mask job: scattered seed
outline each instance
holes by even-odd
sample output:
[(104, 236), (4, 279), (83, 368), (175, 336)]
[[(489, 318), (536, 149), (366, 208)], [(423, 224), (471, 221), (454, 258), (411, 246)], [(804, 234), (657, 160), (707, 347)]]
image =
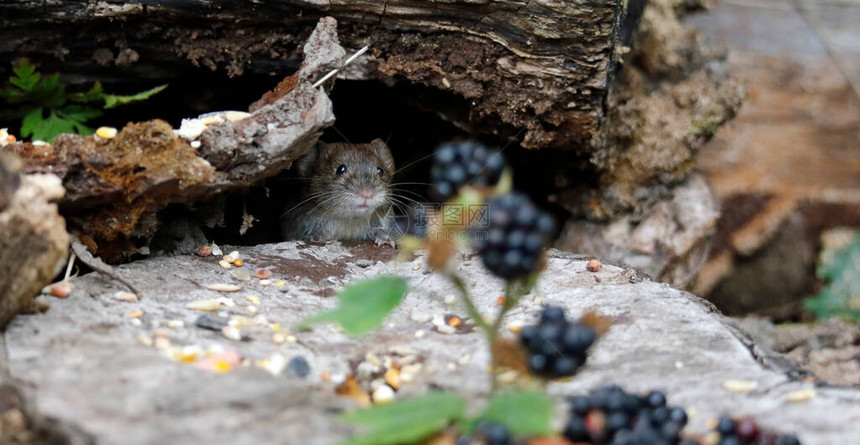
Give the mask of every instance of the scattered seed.
[(441, 81), (444, 87), (450, 89), (451, 87), (450, 81), (447, 78), (443, 77)]
[(114, 295), (114, 299), (125, 302), (139, 302), (139, 297), (134, 293), (122, 291), (117, 291)]
[(525, 324), (521, 321), (513, 321), (508, 324), (508, 329), (513, 333), (517, 334), (523, 329), (524, 325)]
[(255, 305), (260, 305), (261, 303), (261, 301), (259, 297), (255, 295), (247, 295), (246, 298), (248, 301)]
[(267, 286), (271, 284), (271, 281), (268, 279), (263, 279), (258, 283), (262, 286)]
[(535, 304), (540, 305), (543, 301), (543, 297), (539, 296), (535, 296), (533, 301), (534, 301)]
[(372, 393), (371, 398), (373, 402), (378, 405), (383, 405), (389, 403), (393, 400), (395, 396), (395, 392), (389, 385), (383, 385), (379, 387)]
[(786, 396), (786, 401), (795, 403), (800, 402), (804, 402), (810, 400), (815, 397), (816, 393), (815, 389), (804, 389), (791, 392)]
[(73, 287), (69, 282), (62, 281), (51, 286), (49, 291), (51, 295), (57, 298), (67, 298), (70, 294), (73, 288)]
[(282, 344), (287, 341), (286, 340), (286, 334), (278, 332), (277, 332), (272, 335), (272, 341), (277, 344)]
[(444, 302), (448, 305), (453, 305), (456, 301), (456, 296), (454, 295), (448, 295), (444, 298)]
[(505, 301), (505, 297), (503, 296), (501, 296), (497, 298), (497, 304), (500, 305), (504, 305)]
[(510, 370), (499, 374), (497, 378), (499, 382), (503, 383), (510, 384), (516, 381), (519, 377), (519, 373), (514, 370)]
[(400, 371), (394, 368), (389, 368), (384, 375), (385, 381), (388, 385), (395, 390), (398, 390), (401, 382), (401, 378)]
[(416, 322), (420, 323), (424, 323), (430, 320), (431, 318), (430, 314), (416, 309), (413, 309), (410, 314), (410, 319)]
[(213, 284), (207, 285), (207, 289), (215, 291), (224, 292), (233, 292), (238, 291), (242, 288), (236, 285), (230, 284), (217, 283)]
[(323, 381), (329, 381), (331, 380), (331, 376), (330, 372), (326, 371), (323, 371), (320, 376)]
[(588, 271), (593, 272), (597, 272), (601, 269), (602, 265), (601, 261), (595, 260), (591, 260), (587, 263), (586, 267)]
[(128, 316), (128, 318), (138, 318), (143, 315), (143, 312), (139, 310), (135, 310), (131, 312), (130, 312)]
[(235, 122), (246, 118), (251, 116), (251, 114), (246, 112), (236, 111), (227, 111), (223, 114), (225, 119), (231, 122)]
[(413, 263), (412, 269), (415, 270), (419, 270), (421, 268), (421, 264), (417, 262), (415, 263)]
[(108, 139), (112, 139), (116, 137), (118, 132), (117, 128), (103, 126), (98, 128), (95, 133), (99, 138)]
[(297, 377), (303, 379), (309, 375), (311, 369), (309, 364), (305, 358), (301, 355), (295, 355), (289, 362), (287, 366), (287, 375)]
[(452, 326), (447, 325), (443, 325), (441, 326), (437, 326), (437, 330), (439, 333), (446, 334), (452, 334), (456, 333), (456, 328)]
[(131, 324), (136, 327), (141, 327), (143, 324), (142, 320), (139, 318), (132, 318), (130, 321)]
[(200, 148), (202, 144), (201, 141), (197, 140), (190, 142), (190, 146), (195, 149)]
[(277, 376), (281, 374), (287, 366), (287, 362), (285, 357), (279, 353), (275, 353), (267, 359), (259, 361), (256, 365), (264, 369), (273, 375)]
[(198, 248), (196, 252), (198, 256), (203, 257), (207, 257), (211, 255), (212, 253), (212, 249), (210, 246), (205, 245), (198, 247)]
[(200, 315), (195, 321), (195, 325), (198, 327), (215, 331), (221, 331), (228, 324), (222, 320), (215, 319), (205, 315)]
[(194, 310), (203, 311), (216, 311), (220, 309), (221, 305), (218, 301), (214, 300), (199, 300), (188, 303), (186, 306), (186, 308)]
[(415, 337), (418, 338), (422, 338), (426, 335), (426, 331), (424, 330), (417, 330), (415, 333)]
[(460, 325), (461, 324), (461, 320), (459, 317), (453, 316), (448, 320), (448, 324), (453, 327), (456, 327)]
[(289, 335), (286, 337), (286, 341), (290, 343), (296, 343), (298, 338), (293, 335)]
[(224, 306), (231, 308), (236, 306), (236, 304), (231, 298), (223, 297), (219, 297), (215, 299), (215, 301)]
[(141, 333), (137, 336), (136, 337), (136, 341), (140, 344), (147, 347), (151, 347), (153, 344), (153, 340), (149, 335)]
[(224, 336), (229, 339), (237, 341), (242, 341), (242, 334), (240, 330), (234, 326), (228, 326), (223, 327), (221, 331)]
[(236, 259), (233, 261), (233, 265), (237, 267), (241, 267), (244, 265), (244, 261), (241, 259)]
[(757, 382), (748, 380), (731, 379), (723, 382), (723, 387), (727, 390), (731, 392), (742, 393), (750, 392), (757, 388), (758, 385)]
[(229, 269), (232, 268), (232, 264), (231, 263), (223, 259), (219, 261), (219, 265), (223, 268), (225, 269)]
[(234, 259), (238, 259), (240, 258), (240, 254), (239, 252), (234, 250), (235, 251), (230, 252), (228, 255)]
[(222, 250), (217, 244), (213, 243), (212, 243), (211, 247), (211, 251), (212, 255), (216, 256), (220, 256), (223, 254)]
[(247, 307), (246, 305), (246, 309), (249, 313), (254, 314), (258, 313), (258, 311), (257, 307), (252, 305), (248, 305)]
[(227, 262), (228, 263), (232, 264), (235, 260), (236, 258), (228, 254), (229, 255), (224, 255), (222, 258), (222, 260)]
[(255, 270), (255, 277), (262, 280), (265, 280), (270, 278), (272, 274), (270, 270), (265, 268), (259, 268)]
[(185, 327), (185, 322), (181, 320), (168, 320), (166, 324), (167, 324), (168, 327), (173, 328), (180, 328)]

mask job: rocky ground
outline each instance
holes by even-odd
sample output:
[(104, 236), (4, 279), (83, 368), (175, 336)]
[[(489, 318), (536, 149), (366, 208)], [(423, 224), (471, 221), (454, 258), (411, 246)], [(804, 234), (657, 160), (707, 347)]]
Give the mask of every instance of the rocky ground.
[[(427, 271), (423, 255), (406, 262), (394, 262), (392, 251), (367, 245), (283, 243), (237, 249), (245, 265), (225, 270), (215, 257), (180, 256), (152, 258), (119, 267), (120, 274), (138, 288), (146, 289), (139, 301), (131, 301), (120, 285), (91, 273), (72, 280), (74, 288), (68, 299), (51, 299), (52, 307), (47, 313), (17, 317), (4, 333), (3, 382), (19, 388), (30, 406), (22, 411), (37, 423), (46, 419), (73, 443), (290, 443), (329, 444), (352, 434), (333, 414), (354, 406), (353, 398), (336, 396), (336, 384), (349, 374), (361, 379), (374, 378), (362, 362), (413, 366), (395, 396), (399, 398), (439, 387), (470, 395), (474, 409), (488, 393), (487, 355), (482, 337), (471, 329), (464, 309), (450, 298), (455, 292), (445, 280)], [(755, 415), (766, 428), (797, 433), (806, 445), (860, 442), (860, 394), (858, 390), (819, 385), (767, 349), (756, 344), (706, 302), (690, 294), (640, 277), (632, 270), (606, 265), (597, 273), (587, 271), (585, 259), (554, 251), (536, 289), (509, 317), (507, 323), (532, 323), (542, 304), (561, 304), (572, 317), (593, 310), (612, 318), (614, 325), (594, 348), (586, 368), (571, 381), (551, 383), (549, 393), (558, 399), (615, 382), (635, 392), (660, 387), (668, 392), (670, 403), (686, 407), (692, 415), (690, 432), (705, 432), (707, 421), (722, 413)], [(411, 288), (405, 300), (378, 332), (360, 339), (349, 338), (331, 326), (321, 325), (306, 333), (292, 329), (300, 319), (336, 305), (333, 295), (343, 284), (382, 274), (395, 274), (408, 278)], [(497, 308), (503, 285), (485, 272), (477, 259), (464, 258), (460, 271), (482, 310), (489, 314)], [(239, 328), (240, 337), (200, 327), (230, 320)], [(452, 314), (467, 321), (454, 330), (443, 321)], [(210, 290), (212, 283), (238, 286), (234, 293)], [(196, 310), (202, 300), (216, 300), (212, 313)], [(274, 273), (265, 281), (255, 277), (255, 269), (265, 267)], [(209, 317), (205, 324), (197, 321), (202, 314)]]

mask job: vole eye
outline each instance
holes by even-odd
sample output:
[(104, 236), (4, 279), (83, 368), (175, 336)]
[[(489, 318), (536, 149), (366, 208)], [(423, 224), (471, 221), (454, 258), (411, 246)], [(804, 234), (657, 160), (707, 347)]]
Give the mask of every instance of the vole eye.
[(383, 176), (384, 172), (380, 167), (377, 167), (377, 175), (381, 177)]
[(342, 175), (347, 172), (347, 168), (345, 165), (341, 165), (337, 168), (336, 173), (338, 175)]

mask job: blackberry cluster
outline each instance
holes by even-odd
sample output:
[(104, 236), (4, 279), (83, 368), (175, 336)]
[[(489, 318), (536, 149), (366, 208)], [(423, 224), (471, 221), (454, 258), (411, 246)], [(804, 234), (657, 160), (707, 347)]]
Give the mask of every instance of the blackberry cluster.
[(529, 353), (528, 366), (531, 372), (549, 378), (558, 378), (572, 375), (585, 363), (587, 350), (596, 341), (596, 334), (593, 329), (580, 323), (568, 321), (562, 308), (555, 306), (548, 306), (542, 311), (538, 325), (524, 327), (520, 333), (520, 340)]
[(470, 229), (476, 236), (472, 237), (476, 248), (486, 268), (495, 275), (504, 279), (512, 279), (527, 276), (537, 269), (542, 249), (552, 236), (555, 228), (553, 217), (534, 206), (526, 195), (516, 192), (511, 193), (491, 199), (487, 203), (488, 219), (483, 222), (474, 222)]
[(799, 439), (793, 435), (781, 435), (768, 431), (763, 431), (751, 417), (746, 417), (736, 420), (729, 416), (722, 416), (718, 420), (715, 430), (718, 432), (720, 437), (718, 445), (800, 445)]
[(452, 142), (441, 145), (435, 153), (431, 175), (434, 195), (441, 201), (445, 201), (457, 194), (460, 187), (467, 184), (478, 186), (493, 186), (498, 182), (505, 165), (504, 157), (497, 151), (491, 150), (483, 145), (473, 142)]
[(477, 429), (474, 436), (460, 436), (456, 443), (458, 445), (511, 445), (513, 440), (509, 430), (505, 425), (501, 424), (500, 423), (482, 423)]
[(644, 395), (629, 394), (617, 386), (607, 386), (591, 393), (589, 396), (578, 396), (571, 399), (571, 417), (564, 431), (564, 436), (572, 442), (619, 445), (688, 445), (696, 443), (682, 440), (680, 434), (688, 420), (686, 412), (680, 407), (667, 406), (665, 393), (652, 391)]

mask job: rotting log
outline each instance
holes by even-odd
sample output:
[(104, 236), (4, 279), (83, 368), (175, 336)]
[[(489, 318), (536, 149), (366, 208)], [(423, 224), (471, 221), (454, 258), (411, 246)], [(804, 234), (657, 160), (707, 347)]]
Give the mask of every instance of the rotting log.
[[(343, 71), (339, 78), (378, 81), (387, 86), (404, 84), (421, 87), (435, 94), (432, 111), (471, 136), (520, 147), (548, 154), (532, 166), (532, 178), (548, 183), (547, 200), (574, 217), (589, 220), (604, 229), (625, 218), (633, 227), (659, 203), (669, 200), (691, 175), (697, 148), (739, 108), (743, 91), (725, 70), (720, 54), (704, 49), (694, 30), (682, 25), (677, 17), (690, 1), (674, 0), (619, 0), (571, 1), (530, 0), (418, 1), (261, 1), (251, 4), (221, 1), (167, 1), (153, 2), (22, 2), (4, 7), (4, 39), (0, 54), (32, 56), (47, 71), (61, 71), (91, 80), (142, 77), (163, 80), (187, 74), (190, 66), (203, 66), (235, 76), (251, 73), (291, 74), (302, 65), (297, 50), (321, 15), (330, 15), (338, 19), (338, 36), (348, 52), (370, 44), (370, 53)], [(262, 125), (242, 124), (239, 132), (214, 130), (204, 136), (204, 150), (214, 149), (208, 159), (220, 178), (228, 171), (247, 186), (254, 180), (255, 157), (237, 155), (234, 143), (261, 154), (248, 139)], [(299, 95), (308, 86), (288, 76), (280, 86)], [(122, 237), (152, 234), (150, 226), (123, 227)], [(161, 201), (189, 202), (189, 192), (158, 196)], [(563, 240), (559, 244), (577, 251), (584, 246)], [(289, 161), (271, 163), (283, 169)]]
[(337, 43), (336, 20), (325, 18), (320, 20), (306, 47), (306, 59), (295, 86), (245, 118), (234, 122), (226, 121), (210, 125), (200, 137), (200, 146), (196, 148), (175, 133), (171, 125), (159, 120), (128, 124), (115, 138), (105, 139), (95, 136), (59, 135), (52, 144), (12, 143), (4, 148), (27, 160), (22, 170), (28, 173), (53, 173), (62, 178), (67, 194), (61, 204), (73, 231), (79, 234), (82, 243), (107, 261), (118, 262), (146, 247), (160, 225), (155, 214), (171, 203), (189, 203), (233, 189), (244, 188), (277, 174), (314, 145), (323, 129), (335, 122), (331, 104), (324, 88), (312, 88), (311, 83), (339, 65), (346, 51)]
[[(397, 78), (453, 93), (464, 112), (450, 118), (478, 133), (515, 135), (524, 148), (582, 148), (598, 130), (605, 117), (607, 91), (621, 47), (622, 25), (635, 29), (637, 19), (624, 20), (624, 0), (563, 1), (535, 0), (362, 0), (265, 0), (252, 2), (186, 0), (146, 1), (23, 1), (0, 8), (4, 39), (0, 52), (4, 59), (25, 54), (37, 56), (44, 67), (70, 74), (172, 78), (192, 64), (240, 75), (248, 71), (290, 74), (302, 60), (297, 50), (321, 17), (330, 16), (338, 20), (340, 38), (346, 48), (371, 47), (371, 56), (351, 72), (364, 79)], [(630, 1), (636, 11), (645, 0)]]

